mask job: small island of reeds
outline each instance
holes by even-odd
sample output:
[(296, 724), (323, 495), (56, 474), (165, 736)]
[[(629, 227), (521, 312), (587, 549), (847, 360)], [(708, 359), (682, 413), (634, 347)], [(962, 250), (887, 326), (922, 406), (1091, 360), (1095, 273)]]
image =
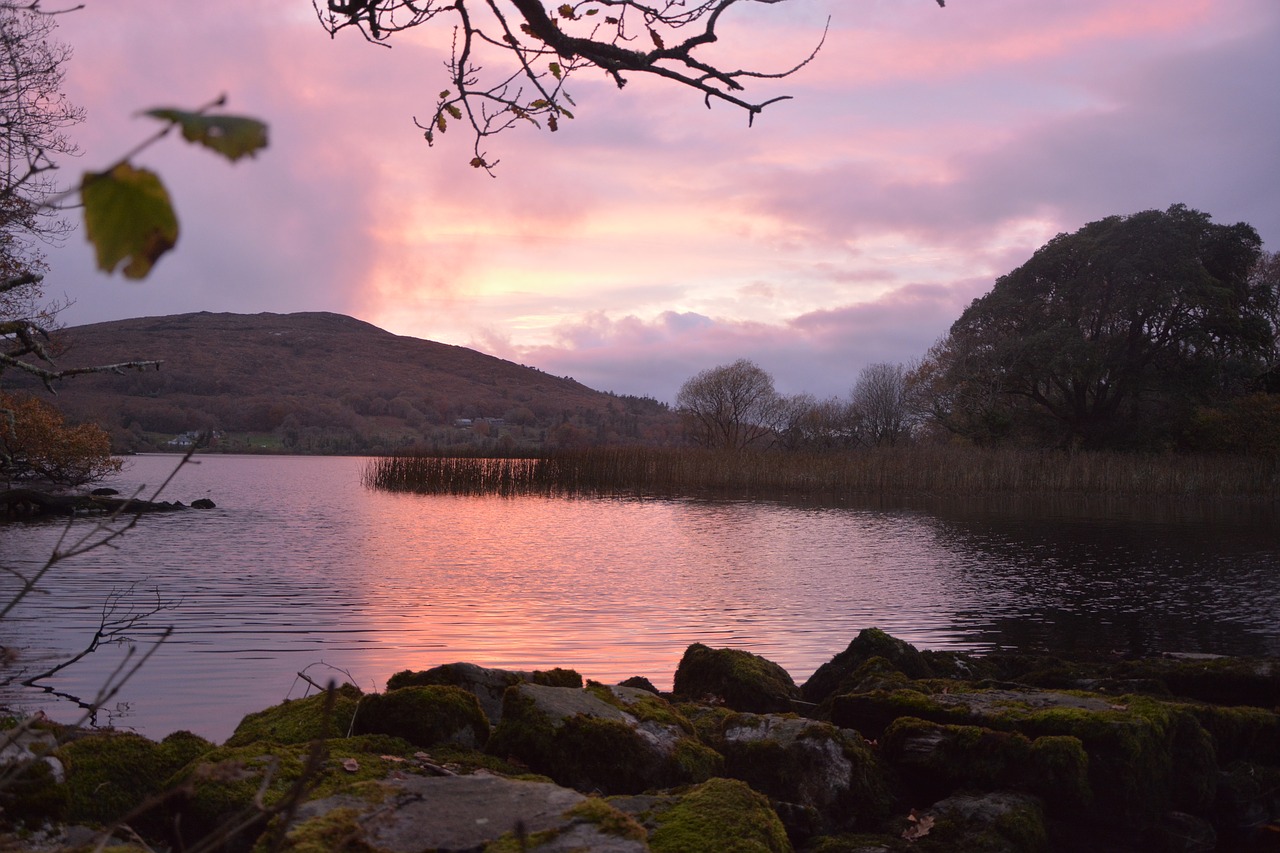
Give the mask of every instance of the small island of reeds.
[(594, 497), (628, 496), (760, 498), (794, 496), (835, 499), (857, 496), (1082, 495), (1093, 496), (1273, 500), (1280, 498), (1280, 466), (1275, 458), (1196, 455), (1150, 455), (1073, 451), (1024, 450), (918, 446), (821, 453), (683, 448), (613, 447), (546, 451), (534, 455), (494, 457), (411, 454), (374, 458), (362, 476), (366, 487), (421, 494)]

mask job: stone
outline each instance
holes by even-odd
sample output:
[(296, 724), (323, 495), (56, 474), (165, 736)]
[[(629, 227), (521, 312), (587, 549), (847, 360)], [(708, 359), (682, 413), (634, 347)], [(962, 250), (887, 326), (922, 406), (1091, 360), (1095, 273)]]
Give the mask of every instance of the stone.
[(420, 747), (426, 747), (446, 743), (466, 748), (482, 748), (489, 738), (490, 725), (474, 694), (454, 686), (433, 685), (403, 687), (380, 694), (371, 694), (363, 697), (355, 716), (353, 728), (356, 734), (384, 734), (401, 738)]
[(873, 658), (881, 658), (893, 669), (911, 679), (932, 677), (933, 673), (925, 659), (915, 647), (876, 628), (869, 628), (861, 631), (846, 649), (818, 668), (802, 688), (802, 694), (805, 701), (816, 704), (821, 703), (831, 695), (851, 689), (846, 682), (865, 664)]
[(393, 675), (388, 681), (387, 690), (410, 686), (443, 685), (459, 687), (475, 695), (491, 725), (496, 725), (501, 717), (504, 694), (508, 687), (524, 682), (548, 686), (581, 688), (584, 684), (581, 676), (573, 670), (557, 668), (544, 671), (525, 672), (483, 667), (470, 663), (461, 662), (438, 666), (424, 671), (404, 670)]
[(760, 656), (738, 649), (713, 649), (696, 642), (687, 648), (675, 673), (673, 693), (678, 699), (719, 702), (734, 710), (758, 713), (787, 712), (793, 710), (794, 701), (800, 698), (800, 693), (790, 675), (779, 665)]
[(794, 841), (815, 835), (869, 827), (887, 815), (893, 799), (892, 791), (866, 741), (856, 732), (800, 717), (741, 713), (726, 719), (719, 737), (712, 743), (725, 757), (725, 774), (748, 783), (753, 789), (769, 796)]
[(603, 802), (552, 783), (509, 779), (483, 774), (440, 778), (411, 776), (374, 783), (356, 792), (343, 793), (302, 804), (297, 819), (284, 838), (283, 850), (297, 851), (359, 850), (380, 853), (417, 853), (425, 850), (447, 853), (481, 850), (604, 853), (644, 853), (643, 829)]

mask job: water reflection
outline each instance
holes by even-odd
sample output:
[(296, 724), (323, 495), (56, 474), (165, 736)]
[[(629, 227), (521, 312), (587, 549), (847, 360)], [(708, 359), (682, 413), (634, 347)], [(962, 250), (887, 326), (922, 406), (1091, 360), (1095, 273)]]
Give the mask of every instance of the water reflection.
[[(32, 599), (0, 628), (0, 643), (25, 647), (27, 659), (78, 649), (108, 592), (138, 583), (172, 603), (152, 629), (173, 623), (176, 635), (122, 694), (119, 721), (156, 735), (184, 726), (223, 739), (243, 714), (286, 697), (301, 668), (319, 662), (343, 669), (365, 689), (379, 688), (391, 672), (460, 660), (514, 668), (569, 666), (605, 682), (641, 674), (667, 687), (685, 646), (694, 641), (747, 648), (778, 661), (800, 681), (872, 624), (928, 648), (1163, 649), (1280, 654), (1280, 549), (1271, 519), (1236, 513), (1192, 515), (1176, 508), (1143, 518), (1126, 506), (1017, 508), (976, 502), (900, 507), (839, 507), (733, 502), (403, 496), (367, 491), (358, 485), (363, 459), (211, 457), (179, 474), (171, 498), (213, 497), (219, 509), (147, 518), (112, 551), (99, 551), (60, 569), (49, 594)], [(14, 568), (30, 568), (46, 556), (61, 527), (44, 524), (0, 526), (0, 554)], [(56, 687), (66, 692), (92, 693), (114, 650), (63, 673)], [(161, 480), (173, 462), (168, 457), (139, 457), (121, 479), (121, 486)]]

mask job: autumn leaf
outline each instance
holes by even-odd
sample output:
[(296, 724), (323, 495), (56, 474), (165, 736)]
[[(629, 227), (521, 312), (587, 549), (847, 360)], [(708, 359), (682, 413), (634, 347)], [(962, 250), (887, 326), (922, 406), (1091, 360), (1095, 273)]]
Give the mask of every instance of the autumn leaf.
[(358, 772), (360, 768), (359, 762), (354, 758), (345, 759), (342, 764), (343, 769), (350, 773)]
[(210, 115), (168, 108), (147, 110), (146, 115), (178, 125), (181, 129), (184, 139), (204, 146), (224, 156), (233, 162), (244, 156), (253, 156), (268, 145), (267, 124), (251, 117), (228, 115)]
[(649, 33), (654, 44), (660, 51), (665, 48), (664, 42), (660, 35), (650, 28)]
[(564, 18), (571, 19), (575, 18), (573, 7), (569, 4), (562, 4), (558, 9), (558, 13)]
[(86, 237), (95, 249), (98, 269), (110, 274), (123, 264), (122, 273), (127, 279), (140, 279), (146, 276), (160, 256), (175, 246), (179, 235), (179, 226), (168, 192), (154, 172), (123, 163), (104, 173), (86, 173), (81, 183), (81, 200), (83, 205)]
[(913, 808), (907, 819), (912, 824), (902, 832), (901, 837), (909, 842), (913, 842), (928, 835), (934, 825), (936, 818), (931, 815), (919, 816)]

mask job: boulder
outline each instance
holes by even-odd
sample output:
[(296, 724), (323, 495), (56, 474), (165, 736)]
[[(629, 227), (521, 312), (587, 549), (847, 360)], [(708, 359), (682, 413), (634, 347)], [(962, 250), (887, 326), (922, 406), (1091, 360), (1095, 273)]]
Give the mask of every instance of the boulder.
[(289, 700), (267, 709), (246, 715), (226, 743), (230, 747), (244, 746), (256, 742), (269, 742), (279, 744), (302, 744), (318, 738), (342, 737), (348, 734), (363, 694), (356, 686), (345, 684), (333, 690), (332, 706), (330, 706), (327, 692), (296, 700)]
[(474, 694), (457, 687), (434, 685), (403, 687), (380, 694), (364, 696), (354, 720), (354, 731), (358, 734), (383, 734), (401, 738), (419, 747), (426, 747), (447, 743), (466, 748), (482, 748), (489, 738), (490, 725)]
[(1093, 791), (1096, 817), (1118, 824), (1145, 825), (1174, 808), (1200, 814), (1212, 806), (1218, 768), (1211, 738), (1185, 706), (1141, 696), (1118, 697), (1019, 689), (972, 690), (933, 694), (918, 690), (875, 691), (831, 697), (831, 721), (840, 726), (858, 729), (864, 736), (880, 738), (897, 718), (910, 716), (936, 723), (975, 726), (1002, 732), (1017, 732), (1033, 740), (1044, 735), (1077, 737), (1087, 754), (1089, 788)]
[(467, 851), (580, 851), (584, 853), (646, 853), (645, 832), (638, 824), (603, 801), (551, 783), (509, 779), (483, 774), (438, 778), (408, 776), (357, 786), (353, 790), (303, 804), (280, 849), (288, 851), (360, 851), (364, 853), (415, 853), (426, 850), (448, 853)]
[(648, 832), (648, 848), (655, 853), (698, 853), (702, 851), (736, 851), (740, 853), (791, 853), (792, 847), (781, 821), (766, 798), (741, 781), (719, 778), (714, 778), (679, 793), (609, 798), (608, 802), (640, 823)]
[(893, 799), (890, 786), (865, 739), (852, 730), (838, 728), (830, 724), (792, 716), (739, 714), (724, 719), (719, 736), (710, 741), (725, 757), (725, 775), (747, 782), (753, 789), (769, 796), (794, 841), (820, 834), (869, 827), (887, 815)]
[(786, 712), (792, 710), (794, 701), (800, 697), (800, 693), (789, 674), (780, 666), (760, 656), (741, 650), (725, 648), (714, 650), (698, 642), (687, 647), (675, 673), (673, 693), (678, 699), (719, 702), (734, 710), (758, 713)]
[(509, 756), (559, 783), (580, 790), (630, 794), (650, 788), (700, 781), (718, 769), (719, 757), (692, 736), (692, 726), (659, 697), (646, 691), (620, 687), (586, 690), (521, 683), (507, 689), (501, 720), (490, 739), (487, 751), (502, 758)]
[(804, 700), (817, 705), (832, 695), (854, 689), (847, 682), (871, 659), (880, 658), (892, 669), (911, 679), (928, 678), (934, 674), (926, 660), (915, 647), (876, 628), (869, 628), (861, 631), (846, 649), (818, 668), (801, 689)]
[(508, 687), (524, 682), (548, 686), (581, 688), (584, 682), (578, 673), (570, 669), (554, 668), (549, 670), (526, 672), (482, 667), (472, 663), (460, 662), (438, 666), (424, 671), (405, 670), (395, 674), (388, 680), (387, 689), (392, 690), (409, 686), (445, 685), (458, 687), (475, 695), (491, 725), (496, 725), (501, 717), (503, 697)]
[(985, 853), (1045, 853), (1049, 848), (1042, 808), (1037, 798), (1027, 794), (999, 791), (983, 794), (959, 794), (937, 802), (904, 827), (903, 837), (914, 841), (912, 849), (927, 853), (938, 853), (956, 851), (981, 851)]
[(1032, 739), (1018, 732), (999, 731), (972, 725), (944, 725), (904, 716), (890, 725), (880, 740), (881, 755), (907, 787), (912, 801), (932, 801), (965, 789), (1015, 789), (1041, 796), (1051, 811), (1066, 814), (1077, 812), (1092, 803), (1092, 795), (1088, 780), (1088, 756), (1078, 737), (1047, 735)]

